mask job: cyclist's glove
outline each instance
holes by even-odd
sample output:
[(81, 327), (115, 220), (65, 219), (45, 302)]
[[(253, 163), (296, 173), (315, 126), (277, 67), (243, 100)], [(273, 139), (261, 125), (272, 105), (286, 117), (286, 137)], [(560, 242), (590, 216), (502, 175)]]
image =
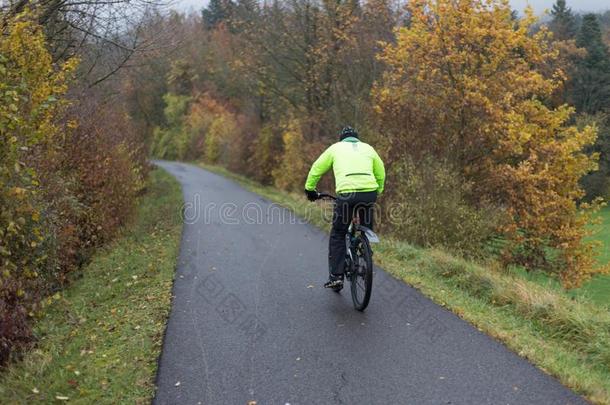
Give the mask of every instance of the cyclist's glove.
[(317, 191), (313, 190), (305, 190), (305, 194), (306, 194), (308, 200), (313, 202), (319, 199), (319, 194)]

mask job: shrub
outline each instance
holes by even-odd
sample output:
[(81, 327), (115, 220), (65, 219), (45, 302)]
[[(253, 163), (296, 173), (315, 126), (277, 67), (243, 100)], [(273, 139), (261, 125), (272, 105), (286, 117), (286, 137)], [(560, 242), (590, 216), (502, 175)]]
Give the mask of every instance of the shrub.
[(153, 130), (153, 137), (151, 145), (151, 155), (157, 158), (166, 159), (176, 159), (178, 155), (177, 146), (175, 142), (174, 132), (164, 128), (156, 127)]
[(99, 110), (93, 105), (81, 105), (72, 113), (80, 117), (78, 126), (72, 131), (67, 132), (65, 143), (59, 146), (63, 153), (62, 172), (69, 173), (76, 180), (74, 194), (78, 199), (79, 203), (87, 212), (87, 225), (80, 225), (81, 228), (94, 230), (82, 242), (95, 245), (108, 241), (131, 216), (136, 196), (144, 187), (145, 163), (141, 144), (132, 126), (125, 116), (120, 112), (120, 108)]
[(280, 158), (277, 166), (272, 172), (275, 185), (280, 188), (285, 190), (292, 191), (302, 190), (308, 170), (307, 163), (307, 157), (304, 151), (304, 138), (298, 121), (293, 119), (289, 122), (287, 127), (282, 136), (283, 152)]
[(74, 59), (61, 66), (55, 66), (47, 49), (42, 29), (25, 15), (21, 15), (7, 25), (6, 34), (0, 37), (0, 188), (0, 364), (4, 363), (16, 349), (22, 349), (32, 340), (30, 322), (39, 310), (41, 299), (61, 288), (66, 281), (68, 273), (86, 261), (93, 249), (111, 238), (130, 216), (136, 193), (143, 187), (144, 157), (140, 141), (117, 104), (101, 109), (95, 103), (95, 94), (81, 94), (78, 102), (71, 107), (65, 96), (68, 76), (77, 63)]
[(184, 160), (193, 160), (202, 158), (210, 163), (220, 164), (242, 172), (247, 152), (247, 144), (242, 137), (239, 128), (249, 126), (243, 122), (243, 117), (232, 112), (219, 102), (208, 95), (203, 95), (193, 102), (191, 97), (172, 94), (167, 94), (164, 98), (166, 105), (164, 112), (167, 125), (162, 128), (155, 128), (151, 150), (153, 155), (160, 158)]
[(153, 139), (151, 147), (151, 152), (153, 156), (166, 159), (183, 159), (187, 152), (190, 145), (189, 138), (189, 132), (185, 131), (184, 122), (184, 118), (189, 108), (191, 100), (191, 96), (178, 95), (168, 93), (163, 98), (166, 105), (164, 112), (166, 123), (166, 127), (156, 127), (153, 131)]
[(13, 347), (21, 347), (30, 340), (30, 331), (27, 319), (36, 308), (37, 296), (35, 290), (40, 283), (37, 270), (46, 263), (45, 238), (43, 226), (44, 214), (42, 202), (39, 193), (39, 177), (28, 159), (32, 150), (54, 138), (60, 130), (53, 122), (54, 117), (62, 107), (60, 100), (66, 89), (66, 76), (76, 65), (72, 62), (58, 68), (53, 65), (41, 28), (29, 20), (27, 15), (21, 15), (9, 23), (0, 40), (0, 264), (0, 363), (6, 361)]
[(184, 143), (185, 151), (182, 155), (183, 160), (191, 160), (200, 159), (203, 155), (205, 147), (205, 135), (208, 131), (211, 124), (214, 120), (215, 115), (223, 111), (222, 106), (209, 96), (204, 95), (192, 103), (188, 114), (185, 118), (185, 132), (188, 133)]
[(255, 179), (263, 184), (268, 185), (272, 184), (274, 180), (273, 173), (280, 159), (282, 151), (282, 140), (281, 133), (273, 126), (269, 124), (262, 127), (251, 147), (251, 156), (249, 160), (250, 173)]
[(231, 115), (234, 126), (230, 135), (227, 151), (228, 155), (228, 160), (225, 165), (232, 171), (243, 174), (248, 173), (249, 168), (248, 161), (250, 154), (251, 146), (256, 138), (258, 131), (258, 123), (256, 119), (243, 114), (233, 112)]
[(146, 173), (145, 158), (142, 143), (117, 103), (102, 109), (97, 104), (97, 95), (89, 92), (78, 97), (82, 100), (68, 108), (66, 119), (61, 134), (38, 149), (31, 159), (39, 175), (40, 184), (38, 193), (43, 204), (42, 230), (44, 237), (45, 265), (38, 268), (42, 283), (37, 287), (36, 294), (41, 297), (63, 288), (67, 282), (69, 274), (87, 262), (95, 249), (113, 238), (121, 226), (131, 218), (137, 195), (144, 187), (144, 177)]
[(409, 159), (404, 159), (389, 166), (388, 175), (389, 183), (386, 189), (388, 194), (384, 199), (384, 215), (381, 225), (393, 234), (414, 244), (426, 247), (444, 247), (468, 256), (482, 256), (483, 248), (495, 235), (500, 223), (501, 216), (498, 210), (491, 207), (484, 206), (477, 208), (471, 203), (472, 185), (464, 180), (456, 171), (446, 164), (430, 159), (426, 159), (418, 164)]
[(210, 163), (218, 163), (226, 165), (231, 161), (230, 148), (237, 135), (237, 124), (233, 115), (229, 113), (224, 113), (216, 116), (212, 122), (205, 136), (205, 160)]

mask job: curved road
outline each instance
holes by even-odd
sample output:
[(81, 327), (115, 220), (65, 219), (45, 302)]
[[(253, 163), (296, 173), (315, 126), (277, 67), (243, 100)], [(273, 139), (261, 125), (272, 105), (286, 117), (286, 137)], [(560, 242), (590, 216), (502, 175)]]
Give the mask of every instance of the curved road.
[(164, 342), (157, 379), (156, 404), (258, 404), (466, 404), (585, 404), (584, 400), (495, 341), (406, 285), (377, 269), (371, 303), (365, 314), (353, 310), (348, 290), (338, 295), (321, 287), (327, 276), (326, 263), (327, 236), (284, 210), (227, 179), (188, 164), (156, 162), (182, 182), (185, 201), (185, 223), (180, 257), (174, 285), (174, 300)]

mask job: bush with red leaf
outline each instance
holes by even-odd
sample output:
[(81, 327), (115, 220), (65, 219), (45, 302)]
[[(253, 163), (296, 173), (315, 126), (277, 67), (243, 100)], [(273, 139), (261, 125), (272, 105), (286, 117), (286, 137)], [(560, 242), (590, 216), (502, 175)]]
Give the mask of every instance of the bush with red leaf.
[(66, 91), (77, 62), (72, 60), (60, 66), (53, 62), (42, 30), (27, 13), (8, 23), (0, 40), (0, 365), (30, 345), (33, 340), (31, 322), (39, 313), (44, 298), (58, 291), (66, 284), (69, 274), (87, 261), (94, 249), (112, 238), (120, 227), (129, 220), (138, 193), (144, 186), (145, 156), (142, 145), (119, 103), (99, 104), (102, 98), (91, 92), (67, 98)]

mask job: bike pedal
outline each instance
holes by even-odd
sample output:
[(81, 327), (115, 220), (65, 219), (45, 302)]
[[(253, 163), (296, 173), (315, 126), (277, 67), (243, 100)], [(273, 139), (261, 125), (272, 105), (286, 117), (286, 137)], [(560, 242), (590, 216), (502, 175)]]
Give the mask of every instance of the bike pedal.
[(324, 284), (324, 288), (332, 288), (330, 289), (342, 288), (343, 286), (343, 281), (341, 280), (335, 280), (337, 281), (330, 282), (330, 281)]

